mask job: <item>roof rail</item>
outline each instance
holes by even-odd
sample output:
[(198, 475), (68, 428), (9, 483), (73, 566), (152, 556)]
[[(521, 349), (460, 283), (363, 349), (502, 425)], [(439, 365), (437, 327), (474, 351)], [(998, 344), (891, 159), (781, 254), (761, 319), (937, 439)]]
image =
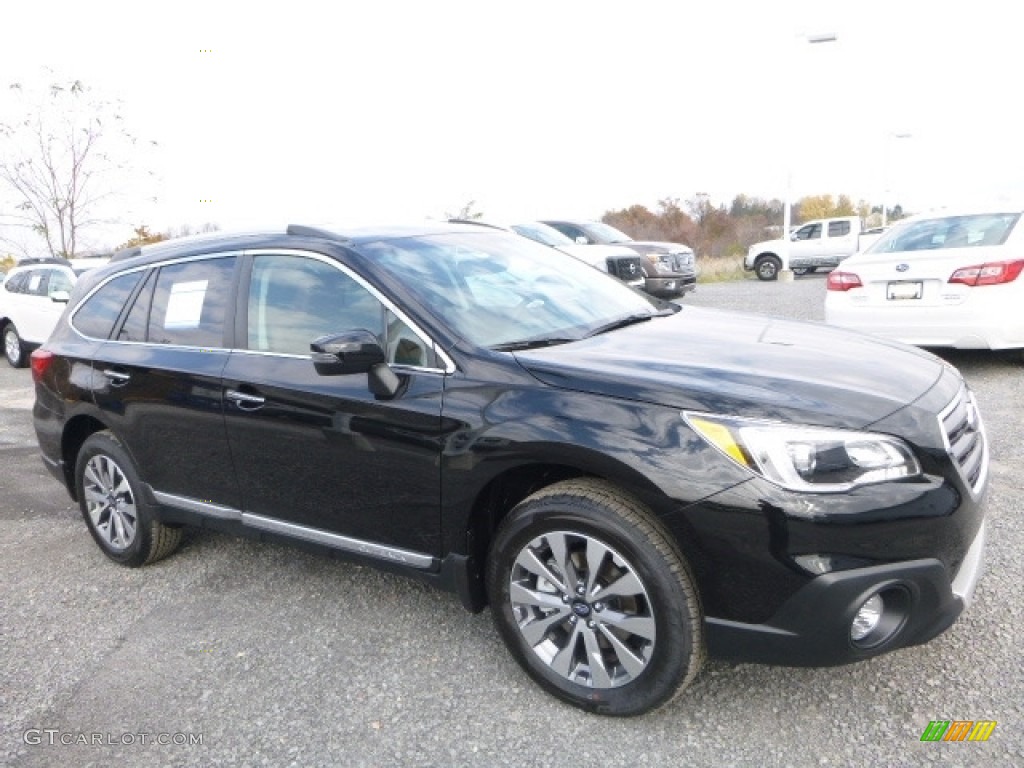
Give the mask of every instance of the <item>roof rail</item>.
[(293, 236), (304, 236), (343, 242), (348, 242), (349, 239), (338, 233), (323, 228), (304, 225), (291, 224), (287, 226), (286, 234)]
[(110, 262), (125, 260), (140, 255), (142, 252), (142, 246), (133, 246), (116, 251), (110, 258)]
[(56, 257), (27, 257), (29, 258), (24, 258), (17, 262), (15, 266), (23, 266), (45, 264), (57, 264), (66, 266), (70, 266), (71, 262), (67, 259)]

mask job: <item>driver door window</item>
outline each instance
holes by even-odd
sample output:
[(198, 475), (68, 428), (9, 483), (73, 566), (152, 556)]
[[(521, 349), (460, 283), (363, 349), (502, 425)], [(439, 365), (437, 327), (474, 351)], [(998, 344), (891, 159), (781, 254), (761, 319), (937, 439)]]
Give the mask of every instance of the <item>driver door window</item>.
[(343, 270), (329, 263), (305, 256), (268, 254), (255, 256), (249, 290), (247, 314), (248, 350), (293, 355), (309, 355), (311, 342), (322, 336), (360, 329), (372, 332), (385, 348), (389, 364), (433, 367), (434, 359), (427, 344), (399, 318), (389, 311), (373, 293)]

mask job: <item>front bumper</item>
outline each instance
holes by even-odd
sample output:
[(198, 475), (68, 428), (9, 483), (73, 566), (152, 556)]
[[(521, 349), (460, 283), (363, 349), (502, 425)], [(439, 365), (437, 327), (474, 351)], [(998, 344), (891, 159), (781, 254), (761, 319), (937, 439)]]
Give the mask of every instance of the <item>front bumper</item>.
[(648, 276), (645, 281), (644, 290), (651, 295), (663, 297), (670, 297), (679, 296), (692, 291), (696, 289), (696, 275), (672, 275), (670, 276)]
[[(718, 658), (790, 666), (830, 666), (855, 662), (900, 648), (927, 642), (949, 628), (971, 602), (983, 569), (986, 527), (983, 522), (952, 581), (945, 567), (938, 559), (922, 559), (829, 573), (816, 577), (788, 599), (767, 622), (752, 624), (708, 617), (705, 624), (709, 655)], [(883, 615), (884, 636), (858, 644), (850, 638), (851, 625), (860, 606), (875, 593), (881, 593), (892, 611)]]

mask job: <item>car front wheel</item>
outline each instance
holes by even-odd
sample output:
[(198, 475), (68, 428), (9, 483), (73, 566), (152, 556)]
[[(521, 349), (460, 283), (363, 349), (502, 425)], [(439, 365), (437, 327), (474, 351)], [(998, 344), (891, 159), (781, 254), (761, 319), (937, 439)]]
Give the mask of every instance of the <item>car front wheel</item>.
[(755, 266), (755, 271), (758, 278), (763, 281), (771, 281), (777, 279), (781, 266), (781, 262), (777, 257), (771, 256), (766, 256), (758, 260)]
[(123, 566), (136, 567), (152, 563), (172, 553), (181, 541), (181, 528), (164, 525), (156, 519), (151, 508), (140, 495), (141, 482), (131, 459), (119, 441), (110, 432), (99, 432), (90, 436), (81, 447), (76, 463), (76, 489), (81, 511), (92, 537), (107, 557)]
[(26, 357), (24, 345), (18, 333), (16, 326), (12, 323), (8, 323), (3, 332), (3, 343), (5, 356), (9, 364), (15, 368), (21, 368), (25, 366)]
[(637, 715), (665, 704), (683, 691), (697, 674), (704, 658), (701, 610), (690, 571), (681, 553), (643, 505), (604, 481), (570, 480), (542, 489), (519, 504), (502, 523), (492, 543), (487, 576), (490, 603), (498, 629), (514, 658), (536, 682), (553, 694), (585, 710), (608, 715)]

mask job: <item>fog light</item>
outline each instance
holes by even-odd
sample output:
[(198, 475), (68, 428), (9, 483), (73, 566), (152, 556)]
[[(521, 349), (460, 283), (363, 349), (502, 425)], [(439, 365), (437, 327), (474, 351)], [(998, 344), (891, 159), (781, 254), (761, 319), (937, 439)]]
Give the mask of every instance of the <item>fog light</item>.
[(852, 623), (850, 635), (853, 641), (858, 642), (864, 639), (874, 631), (880, 622), (883, 612), (884, 602), (879, 594), (875, 594), (862, 604)]

